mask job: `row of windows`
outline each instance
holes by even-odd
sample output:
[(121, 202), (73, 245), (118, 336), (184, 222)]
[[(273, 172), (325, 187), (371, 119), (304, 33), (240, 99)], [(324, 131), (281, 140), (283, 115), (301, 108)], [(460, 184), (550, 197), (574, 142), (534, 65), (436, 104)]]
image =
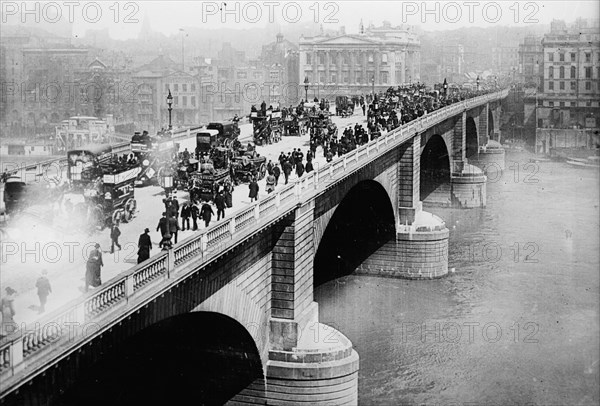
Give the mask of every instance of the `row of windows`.
[[(319, 83), (338, 83), (338, 76), (336, 73), (332, 73), (329, 78), (329, 81), (326, 80), (326, 76), (324, 72), (319, 72)], [(373, 75), (367, 75), (367, 79), (363, 81), (363, 76), (357, 73), (355, 80), (355, 83), (362, 84), (371, 84), (373, 79)], [(381, 84), (388, 84), (389, 80), (389, 76), (388, 72), (381, 72)], [(350, 75), (346, 73), (342, 75), (342, 83), (349, 84), (350, 82)], [(313, 76), (309, 71), (306, 76), (308, 77), (310, 83), (313, 83)]]
[[(591, 63), (592, 54), (590, 52), (586, 52), (584, 57), (586, 63)], [(564, 62), (566, 57), (566, 53), (562, 52), (560, 53), (559, 54), (559, 60), (560, 62)], [(554, 53), (549, 51), (548, 56), (548, 61), (553, 62), (554, 62)], [(576, 53), (572, 52), (570, 54), (570, 61), (575, 63), (576, 59)]]
[[(585, 78), (587, 79), (591, 79), (592, 77), (592, 67), (585, 67)], [(576, 78), (577, 76), (577, 69), (575, 66), (571, 66), (570, 69), (570, 78)], [(560, 65), (559, 70), (559, 78), (565, 78), (565, 67)], [(555, 67), (551, 66), (548, 69), (548, 77), (550, 78), (554, 78), (554, 68)]]
[[(553, 101), (549, 101), (548, 104), (549, 107), (553, 107), (555, 106), (555, 102)], [(577, 102), (572, 102), (574, 101), (570, 102), (570, 107), (575, 107), (577, 106)], [(588, 107), (592, 106), (592, 102), (591, 101), (587, 101), (586, 103), (586, 107)], [(561, 107), (565, 107), (566, 102), (559, 102), (559, 106)]]
[[(190, 106), (192, 107), (196, 107), (196, 98), (195, 96), (191, 96), (190, 99)], [(187, 107), (187, 96), (181, 96), (182, 102), (182, 107)], [(178, 106), (179, 104), (179, 96), (174, 96), (173, 98), (173, 102), (175, 106)]]
[[(592, 90), (592, 82), (586, 80), (585, 85), (585, 90)], [(555, 82), (551, 81), (549, 82), (548, 83), (548, 89), (550, 90), (554, 90), (555, 88)], [(570, 81), (570, 90), (576, 90), (576, 81)], [(565, 82), (560, 80), (559, 85), (559, 90), (565, 90)], [(600, 89), (600, 82), (598, 85)]]
[[(334, 53), (329, 54), (330, 64), (335, 65), (338, 63), (338, 56)], [(325, 64), (325, 54), (319, 53), (317, 57), (318, 64), (323, 65)], [(350, 64), (350, 59), (348, 54), (342, 54), (342, 63), (346, 65)], [(371, 52), (367, 54), (367, 63), (374, 63), (374, 54)], [(381, 60), (384, 64), (388, 63), (388, 53), (381, 53)], [(312, 54), (308, 53), (306, 55), (306, 64), (312, 64)]]
[[(178, 92), (179, 90), (179, 84), (176, 83), (171, 85), (170, 84), (165, 84), (165, 92), (168, 92), (171, 88), (172, 85), (172, 91)], [(184, 83), (185, 84), (181, 84), (181, 91), (183, 92), (187, 92), (188, 90), (188, 84)], [(190, 91), (195, 93), (196, 89), (196, 85), (197, 84), (194, 83), (190, 84)]]

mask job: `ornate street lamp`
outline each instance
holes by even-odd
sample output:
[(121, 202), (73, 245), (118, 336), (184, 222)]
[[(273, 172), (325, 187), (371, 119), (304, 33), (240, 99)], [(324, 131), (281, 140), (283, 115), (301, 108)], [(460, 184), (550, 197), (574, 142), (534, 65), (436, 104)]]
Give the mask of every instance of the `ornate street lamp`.
[(165, 168), (165, 169), (161, 171), (161, 183), (163, 188), (164, 188), (166, 196), (170, 195), (171, 190), (173, 187), (173, 173), (171, 169), (169, 168)]
[(305, 92), (305, 99), (307, 103), (308, 101), (308, 96), (307, 96), (309, 85), (309, 81), (307, 76), (305, 76), (304, 84)]
[(169, 92), (166, 99), (167, 101), (169, 116), (168, 129), (171, 130), (172, 128), (172, 111), (173, 97), (169, 88)]
[(444, 97), (445, 96), (447, 96), (447, 92), (448, 86), (446, 78), (445, 77), (443, 84)]
[(476, 86), (477, 86), (476, 90), (479, 91), (480, 89), (480, 79), (479, 74), (476, 79)]

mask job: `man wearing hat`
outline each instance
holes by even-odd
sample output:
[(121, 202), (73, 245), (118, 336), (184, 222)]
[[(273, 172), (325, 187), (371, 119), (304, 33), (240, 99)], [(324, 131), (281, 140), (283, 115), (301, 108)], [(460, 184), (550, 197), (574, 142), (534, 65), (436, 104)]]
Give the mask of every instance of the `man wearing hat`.
[(144, 233), (140, 235), (138, 242), (138, 258), (137, 262), (138, 264), (144, 261), (150, 257), (150, 251), (152, 248), (152, 243), (149, 234), (149, 229), (145, 227)]
[(41, 275), (36, 282), (37, 294), (39, 298), (40, 303), (39, 314), (43, 313), (45, 310), (45, 303), (46, 305), (48, 295), (52, 292), (51, 286), (47, 276), (48, 273), (47, 270), (43, 270)]

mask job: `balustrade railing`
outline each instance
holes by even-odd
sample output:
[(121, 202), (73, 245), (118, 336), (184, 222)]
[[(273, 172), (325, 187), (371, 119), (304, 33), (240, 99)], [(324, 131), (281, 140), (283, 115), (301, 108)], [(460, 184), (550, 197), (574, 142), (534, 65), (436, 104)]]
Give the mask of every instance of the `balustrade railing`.
[(143, 291), (145, 295), (164, 278), (171, 278), (179, 274), (175, 269), (193, 261), (204, 261), (210, 255), (218, 255), (218, 243), (236, 238), (241, 233), (251, 233), (258, 220), (280, 215), (282, 208), (290, 209), (295, 205), (305, 201), (312, 194), (319, 193), (318, 185), (331, 182), (332, 178), (342, 177), (346, 173), (359, 167), (359, 163), (371, 160), (411, 138), (427, 123), (433, 124), (478, 104), (506, 97), (508, 89), (496, 93), (481, 96), (446, 107), (389, 132), (322, 167), (243, 209), (238, 211), (230, 218), (217, 223), (205, 230), (184, 240), (167, 252), (162, 252), (116, 277), (98, 289), (58, 309), (25, 329), (16, 331), (0, 340), (0, 373), (4, 378), (14, 376), (23, 370), (32, 371), (31, 367), (23, 368), (27, 362), (48, 362), (43, 356), (48, 343), (70, 339), (70, 345), (76, 345), (86, 338), (82, 336), (78, 342), (67, 332), (69, 323), (82, 323), (94, 319), (109, 325), (110, 319), (101, 319), (102, 314), (123, 302), (128, 303)]

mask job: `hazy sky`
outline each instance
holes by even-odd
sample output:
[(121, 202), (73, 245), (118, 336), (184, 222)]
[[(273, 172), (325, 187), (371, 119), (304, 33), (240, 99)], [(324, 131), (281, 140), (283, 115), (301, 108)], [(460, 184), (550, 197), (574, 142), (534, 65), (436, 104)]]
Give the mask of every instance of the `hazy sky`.
[[(269, 24), (280, 24), (284, 31), (287, 24), (315, 21), (327, 28), (335, 29), (344, 24), (348, 33), (357, 33), (361, 18), (366, 26), (370, 21), (379, 26), (384, 19), (396, 26), (403, 23), (420, 26), (424, 30), (442, 30), (473, 26), (488, 27), (495, 25), (523, 26), (550, 23), (554, 18), (573, 22), (577, 17), (598, 18), (600, 11), (599, 1), (520, 1), (344, 1), (328, 2), (300, 1), (296, 2), (276, 1), (237, 2), (183, 1), (101, 1), (97, 2), (77, 1), (36, 2), (2, 1), (2, 23), (20, 24), (24, 18), (28, 25), (38, 23), (46, 28), (57, 22), (72, 20), (74, 25), (74, 34), (83, 35), (86, 29), (109, 28), (110, 36), (116, 39), (137, 38), (144, 19), (148, 17), (152, 29), (168, 35), (177, 33), (181, 27), (221, 28), (225, 27), (234, 29), (264, 27)], [(22, 14), (24, 3), (30, 14)]]

